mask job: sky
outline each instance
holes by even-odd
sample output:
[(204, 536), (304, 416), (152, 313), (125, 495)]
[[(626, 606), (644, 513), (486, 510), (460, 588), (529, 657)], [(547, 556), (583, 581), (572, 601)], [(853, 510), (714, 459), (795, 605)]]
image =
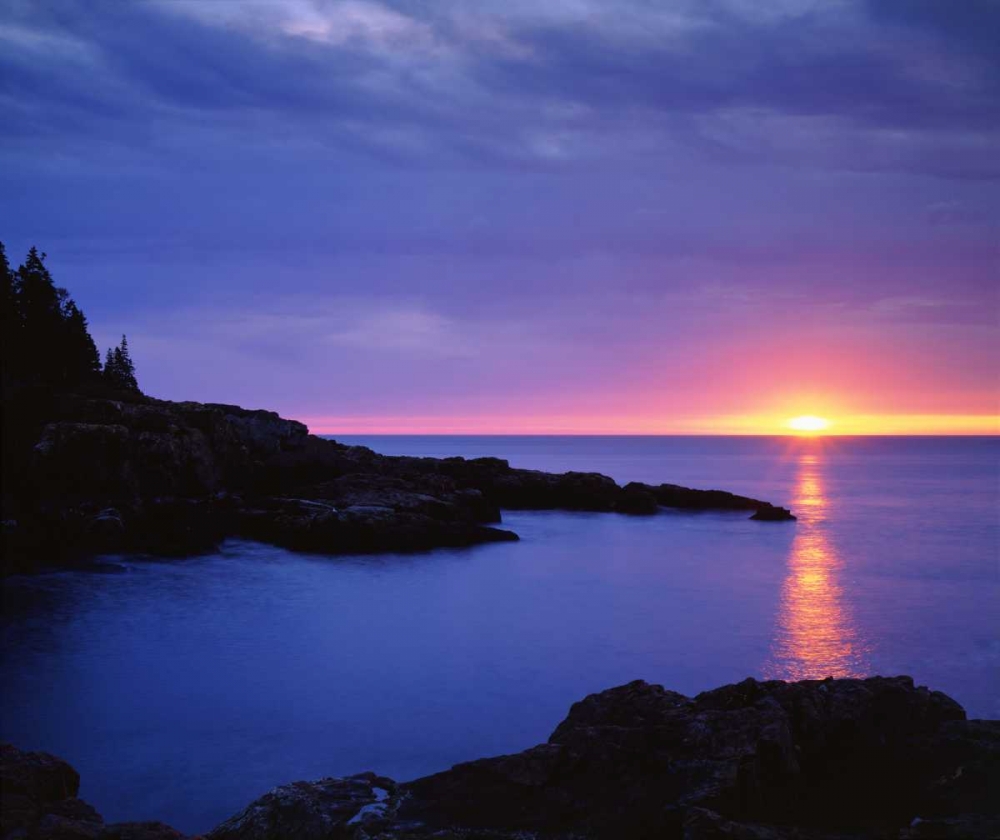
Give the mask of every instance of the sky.
[(13, 262), (35, 244), (87, 315), (101, 350), (127, 333), (143, 389), (152, 396), (267, 407), (328, 433), (771, 433), (793, 415), (820, 414), (840, 433), (1000, 433), (1000, 2), (919, 0), (480, 0), (130, 0), (0, 0), (0, 235)]

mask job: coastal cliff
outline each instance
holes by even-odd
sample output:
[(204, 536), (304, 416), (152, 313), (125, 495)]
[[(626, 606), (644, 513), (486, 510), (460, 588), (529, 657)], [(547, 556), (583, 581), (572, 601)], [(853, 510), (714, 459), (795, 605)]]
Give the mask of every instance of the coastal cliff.
[(594, 473), (555, 474), (512, 468), (504, 459), (390, 457), (309, 434), (305, 425), (270, 412), (227, 405), (161, 401), (137, 393), (71, 394), (24, 394), (5, 402), (5, 450), (3, 540), (5, 573), (23, 572), (101, 552), (130, 551), (177, 555), (210, 550), (228, 536), (246, 537), (297, 550), (331, 554), (409, 551), (518, 539), (515, 533), (495, 527), (501, 520), (500, 508), (588, 510), (648, 516), (663, 508), (748, 511), (757, 519), (792, 519), (790, 512), (763, 501), (719, 491), (634, 483), (621, 487), (609, 477)]
[[(877, 838), (992, 838), (1000, 835), (1000, 721), (968, 720), (962, 707), (944, 694), (914, 685), (909, 677), (790, 682), (749, 680), (688, 697), (640, 680), (590, 696), (575, 704), (546, 742), (516, 754), (478, 760), (405, 784), (368, 772), (349, 777), (295, 782), (276, 787), (209, 832), (205, 840), (460, 840), (529, 840), (533, 838), (644, 838), (698, 840), (873, 840)], [(179, 840), (180, 834), (162, 823), (105, 824), (94, 808), (77, 798), (80, 777), (65, 761), (43, 753), (27, 753), (6, 745), (0, 752), (2, 795), (2, 837), (35, 840)]]

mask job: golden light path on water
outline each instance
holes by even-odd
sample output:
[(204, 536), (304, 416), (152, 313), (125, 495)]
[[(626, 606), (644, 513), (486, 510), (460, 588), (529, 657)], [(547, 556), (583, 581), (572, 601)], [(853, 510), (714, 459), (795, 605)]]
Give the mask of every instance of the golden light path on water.
[(855, 624), (849, 602), (844, 593), (844, 565), (826, 530), (829, 501), (824, 489), (824, 466), (822, 445), (816, 444), (799, 456), (797, 477), (792, 507), (799, 519), (788, 559), (787, 575), (783, 583), (771, 653), (764, 670), (765, 678), (790, 680), (865, 676), (868, 672), (868, 649)]

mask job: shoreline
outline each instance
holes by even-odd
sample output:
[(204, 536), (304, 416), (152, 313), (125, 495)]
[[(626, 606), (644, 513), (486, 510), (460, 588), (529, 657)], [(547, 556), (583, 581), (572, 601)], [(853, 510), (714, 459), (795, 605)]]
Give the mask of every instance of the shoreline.
[(218, 404), (162, 401), (136, 394), (97, 395), (36, 393), (5, 400), (5, 418), (13, 418), (12, 466), (5, 467), (3, 539), (5, 574), (28, 572), (104, 553), (134, 552), (181, 556), (211, 550), (227, 537), (246, 537), (286, 548), (331, 555), (421, 551), (517, 539), (517, 535), (501, 528), (501, 509), (581, 510), (652, 516), (661, 508), (744, 511), (759, 521), (792, 521), (795, 517), (787, 508), (720, 490), (698, 490), (670, 484), (652, 485), (634, 482), (621, 486), (607, 476), (590, 472), (549, 473), (516, 468), (499, 458), (389, 456), (309, 434), (305, 426), (271, 412)]
[[(1000, 831), (1000, 805), (991, 794), (1000, 778), (1000, 721), (970, 720), (956, 701), (902, 676), (791, 682), (746, 680), (688, 697), (639, 680), (594, 694), (574, 704), (546, 742), (518, 753), (475, 760), (403, 784), (369, 771), (353, 776), (287, 783), (272, 789), (204, 835), (206, 840), (375, 840), (578, 838), (683, 838), (687, 840), (805, 840), (960, 837), (985, 840)], [(0, 778), (3, 784), (3, 836), (53, 840), (181, 840), (181, 833), (160, 822), (105, 824), (94, 808), (77, 798), (80, 775), (60, 758), (4, 745), (0, 751)]]

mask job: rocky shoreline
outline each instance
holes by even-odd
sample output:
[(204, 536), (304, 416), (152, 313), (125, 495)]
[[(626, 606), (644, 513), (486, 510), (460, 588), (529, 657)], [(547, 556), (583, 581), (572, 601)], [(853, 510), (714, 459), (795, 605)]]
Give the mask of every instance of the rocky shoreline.
[[(788, 682), (747, 680), (690, 698), (640, 680), (593, 695), (575, 704), (545, 743), (519, 753), (460, 764), (444, 772), (402, 784), (369, 771), (350, 777), (288, 783), (270, 791), (205, 835), (206, 840), (461, 840), (529, 840), (533, 838), (646, 838), (696, 840), (870, 840), (877, 838), (994, 838), (1000, 830), (1000, 721), (968, 720), (960, 705), (944, 694), (917, 686), (907, 677)], [(23, 752), (9, 745), (0, 748), (0, 836), (5, 840), (179, 840), (183, 835), (160, 822), (105, 824), (95, 809), (77, 798), (79, 775), (65, 762), (48, 754)]]
[(515, 468), (498, 458), (426, 458), (380, 455), (364, 447), (348, 446), (309, 434), (305, 425), (270, 412), (225, 405), (162, 401), (140, 395), (20, 394), (16, 403), (5, 402), (3, 573), (22, 573), (100, 553), (128, 551), (181, 555), (211, 550), (227, 537), (246, 537), (293, 549), (328, 554), (416, 551), (518, 539), (516, 534), (500, 528), (501, 508), (600, 511), (649, 516), (662, 509), (746, 511), (756, 520), (778, 521), (794, 519), (790, 511), (767, 502), (716, 490), (695, 490), (674, 485), (618, 484), (606, 475), (576, 472), (554, 474)]

